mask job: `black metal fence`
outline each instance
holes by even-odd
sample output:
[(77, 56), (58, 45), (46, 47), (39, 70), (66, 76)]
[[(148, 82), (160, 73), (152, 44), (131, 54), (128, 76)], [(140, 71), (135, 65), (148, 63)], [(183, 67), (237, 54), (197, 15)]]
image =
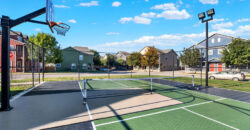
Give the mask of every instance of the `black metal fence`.
[(44, 61), (43, 52), (43, 48), (39, 47), (39, 46), (32, 43), (14, 44), (13, 45), (11, 41), (11, 46), (15, 49), (10, 52), (10, 70), (9, 68), (10, 74), (10, 91), (11, 97), (23, 91), (42, 83), (44, 80), (44, 68), (44, 64), (43, 59)]

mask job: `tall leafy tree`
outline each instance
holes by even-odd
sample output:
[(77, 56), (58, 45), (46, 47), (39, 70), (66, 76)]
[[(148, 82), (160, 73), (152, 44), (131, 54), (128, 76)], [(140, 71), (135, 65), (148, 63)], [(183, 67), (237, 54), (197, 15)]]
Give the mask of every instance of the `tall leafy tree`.
[(221, 62), (225, 63), (227, 67), (230, 65), (231, 65), (230, 57), (229, 52), (226, 47), (225, 49), (224, 47), (222, 54), (222, 56), (220, 60), (221, 60)]
[(117, 59), (115, 63), (116, 65), (121, 66), (125, 66), (126, 65), (126, 61), (122, 59)]
[[(38, 54), (38, 47), (36, 46), (41, 46), (39, 47), (44, 48), (45, 58), (45, 62), (48, 63), (61, 63), (63, 61), (62, 57), (62, 53), (60, 47), (60, 46), (56, 40), (56, 38), (49, 34), (43, 33), (38, 33), (37, 35), (33, 35), (29, 37), (29, 43), (32, 43), (35, 45), (33, 49), (36, 55), (37, 52)], [(27, 47), (29, 55), (29, 59), (31, 59), (31, 44), (29, 44)], [(40, 59), (42, 56), (42, 52), (40, 49)], [(36, 58), (35, 56), (34, 58)]]
[(142, 66), (148, 66), (149, 68), (150, 70), (151, 68), (152, 67), (156, 66), (160, 63), (158, 61), (159, 59), (158, 50), (154, 47), (149, 47), (145, 54), (142, 56)]
[(128, 56), (127, 63), (129, 66), (133, 66), (133, 67), (137, 66), (141, 66), (141, 63), (142, 57), (141, 53), (137, 52), (134, 52), (132, 53)]
[(235, 39), (233, 39), (231, 44), (228, 45), (228, 48), (223, 50), (221, 61), (225, 63), (227, 66), (230, 65), (237, 67), (244, 66), (250, 63), (250, 42), (248, 39), (247, 41), (237, 38)]
[(93, 59), (94, 65), (98, 66), (101, 65), (101, 60), (100, 55), (97, 51), (93, 50), (89, 50), (94, 53), (94, 58)]
[(106, 59), (102, 59), (101, 62), (101, 64), (105, 66), (109, 66), (110, 67), (115, 65), (115, 60), (116, 62), (115, 57), (115, 56), (111, 54), (107, 54), (107, 58)]
[(194, 67), (198, 65), (200, 62), (201, 55), (200, 54), (199, 50), (194, 48), (189, 49), (185, 49), (184, 47), (184, 51), (183, 54), (180, 55), (180, 61), (184, 64), (182, 65), (186, 65), (190, 67)]

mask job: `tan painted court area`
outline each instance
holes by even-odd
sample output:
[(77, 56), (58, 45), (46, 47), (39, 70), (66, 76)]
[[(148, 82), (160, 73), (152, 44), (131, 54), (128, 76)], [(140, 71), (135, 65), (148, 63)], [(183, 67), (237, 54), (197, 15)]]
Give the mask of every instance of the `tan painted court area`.
[[(156, 93), (151, 94), (149, 93), (145, 93), (143, 94), (123, 96), (116, 96), (104, 98), (95, 98), (88, 100), (89, 111), (87, 110), (84, 112), (80, 114), (72, 116), (62, 120), (54, 122), (35, 128), (33, 129), (42, 129), (55, 127), (59, 126), (66, 125), (74, 124), (82, 122), (90, 121), (90, 115), (92, 116), (93, 120), (99, 119), (116, 116), (132, 113), (148, 110), (172, 105), (181, 104), (182, 102), (161, 95)], [(85, 108), (86, 109), (84, 105), (83, 104), (83, 109)]]

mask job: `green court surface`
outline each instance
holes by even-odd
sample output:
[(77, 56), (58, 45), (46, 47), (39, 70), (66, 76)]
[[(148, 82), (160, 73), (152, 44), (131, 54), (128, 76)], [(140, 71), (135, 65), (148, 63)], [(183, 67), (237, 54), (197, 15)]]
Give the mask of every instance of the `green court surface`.
[[(175, 105), (144, 111), (123, 115), (118, 115), (114, 117), (99, 119), (93, 121), (95, 126), (97, 130), (126, 130), (130, 129), (141, 130), (167, 130), (165, 129), (174, 130), (222, 130), (233, 129), (250, 130), (250, 104), (230, 99), (215, 96), (197, 92), (197, 91), (182, 89), (156, 83), (152, 83), (153, 94), (157, 93), (182, 102), (181, 104)], [(139, 87), (146, 90), (150, 91), (150, 82), (143, 80), (108, 80), (106, 81), (102, 80), (98, 81), (88, 81), (87, 86), (88, 91), (95, 90), (108, 90), (113, 89), (118, 90), (125, 87), (130, 88), (134, 87), (138, 88)], [(94, 98), (95, 94), (91, 96)], [(81, 84), (82, 88), (83, 86), (82, 82)], [(90, 110), (91, 113), (91, 107)]]

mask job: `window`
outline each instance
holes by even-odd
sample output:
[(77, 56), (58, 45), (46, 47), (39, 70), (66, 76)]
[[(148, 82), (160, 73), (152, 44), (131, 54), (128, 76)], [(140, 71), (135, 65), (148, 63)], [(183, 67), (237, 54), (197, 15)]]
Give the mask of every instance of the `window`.
[(223, 49), (218, 49), (218, 54), (221, 55), (223, 51)]
[(208, 55), (213, 55), (213, 50), (208, 50)]
[(18, 41), (22, 42), (22, 37), (20, 36), (18, 36)]
[(19, 60), (17, 62), (17, 68), (22, 68), (22, 62), (23, 61)]
[(56, 66), (56, 68), (60, 68), (61, 67), (61, 63), (57, 63)]
[(83, 55), (79, 55), (79, 60), (82, 61), (83, 61), (83, 57), (84, 59)]
[(17, 45), (16, 48), (17, 56), (19, 56), (19, 57), (23, 55), (23, 46)]
[(76, 69), (76, 64), (74, 63), (71, 64), (71, 69)]
[(215, 42), (213, 38), (211, 41), (213, 44)]
[(82, 69), (86, 69), (87, 65), (88, 64), (83, 63), (85, 64), (82, 64)]
[(221, 42), (221, 38), (218, 38), (217, 41), (218, 42), (220, 43)]

